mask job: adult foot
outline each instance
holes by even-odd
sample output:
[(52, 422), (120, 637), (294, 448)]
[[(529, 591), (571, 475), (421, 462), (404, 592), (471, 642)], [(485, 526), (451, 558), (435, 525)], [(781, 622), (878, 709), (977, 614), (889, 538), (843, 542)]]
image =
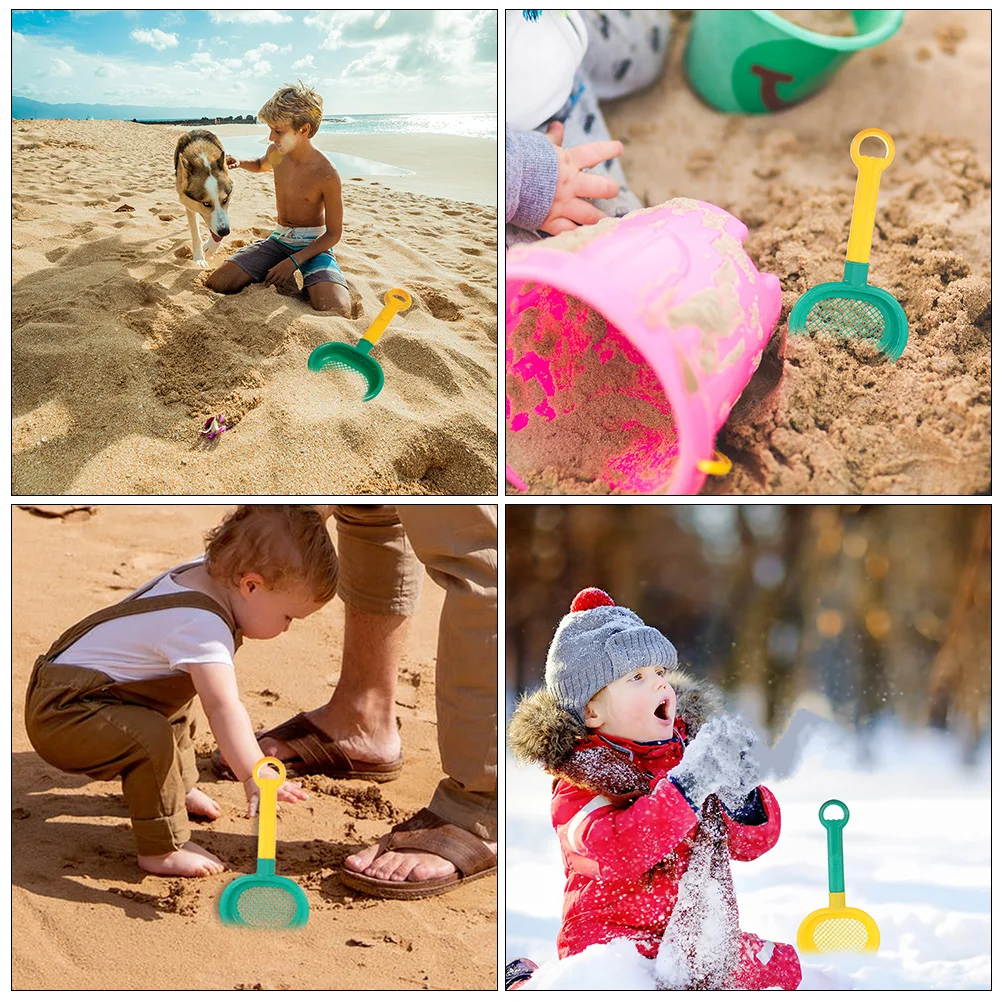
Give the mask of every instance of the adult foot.
[(201, 877), (224, 872), (227, 867), (220, 859), (205, 849), (189, 841), (179, 849), (162, 855), (138, 855), (137, 861), (140, 868), (149, 873), (166, 876)]
[(219, 818), (222, 812), (217, 802), (200, 790), (193, 788), (185, 796), (186, 809), (190, 815), (214, 820)]
[[(397, 726), (378, 728), (361, 721), (351, 722), (340, 720), (334, 711), (326, 705), (305, 713), (306, 718), (322, 731), (354, 762), (369, 764), (384, 764), (397, 762), (401, 754), (401, 742)], [(286, 761), (297, 759), (299, 754), (286, 743), (271, 737), (262, 737), (259, 742), (263, 753)]]
[[(407, 881), (416, 882), (442, 878), (458, 872), (456, 866), (447, 859), (429, 852), (417, 850), (390, 850), (379, 855), (382, 845), (381, 841), (345, 859), (344, 866), (348, 870), (381, 880), (402, 882)], [(484, 841), (485, 847), (496, 855), (497, 842)]]

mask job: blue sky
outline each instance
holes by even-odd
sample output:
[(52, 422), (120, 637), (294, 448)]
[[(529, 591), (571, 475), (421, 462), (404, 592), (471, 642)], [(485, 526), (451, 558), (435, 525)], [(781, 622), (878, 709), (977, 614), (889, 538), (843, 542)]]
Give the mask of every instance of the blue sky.
[(406, 112), (423, 113), (490, 111), (497, 109), (497, 11), (198, 11), (12, 11), (12, 94), (50, 103), (66, 102), (231, 108), (253, 114), (282, 84), (300, 79), (316, 87), (325, 99), (325, 114)]

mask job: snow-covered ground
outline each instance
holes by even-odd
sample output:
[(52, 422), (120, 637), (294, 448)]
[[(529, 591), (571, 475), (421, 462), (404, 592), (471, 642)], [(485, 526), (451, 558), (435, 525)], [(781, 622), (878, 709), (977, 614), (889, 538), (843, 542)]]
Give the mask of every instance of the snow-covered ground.
[[(802, 958), (813, 987), (828, 974), (835, 986), (862, 989), (990, 989), (990, 795), (988, 749), (983, 747), (975, 766), (964, 766), (958, 740), (937, 731), (907, 731), (889, 721), (873, 731), (865, 761), (856, 738), (832, 725), (812, 735), (798, 770), (791, 778), (767, 783), (780, 801), (783, 828), (779, 843), (759, 860), (732, 864), (742, 928), (774, 941), (795, 943), (798, 924), (811, 911), (828, 905), (826, 837), (817, 815), (822, 802), (835, 798), (847, 803), (851, 817), (844, 831), (846, 904), (869, 912), (881, 930), (879, 953)], [(506, 776), (506, 960), (524, 956), (540, 964), (533, 987), (601, 989), (654, 988), (650, 962), (611, 944), (563, 962), (556, 962), (555, 942), (560, 922), (563, 876), (558, 843), (549, 821), (550, 778), (540, 770), (521, 766), (508, 758)]]

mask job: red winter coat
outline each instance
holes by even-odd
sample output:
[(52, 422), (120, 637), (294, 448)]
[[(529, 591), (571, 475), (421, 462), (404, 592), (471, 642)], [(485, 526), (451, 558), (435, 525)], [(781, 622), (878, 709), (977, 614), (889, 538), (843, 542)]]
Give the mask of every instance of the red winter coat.
[[(695, 833), (697, 815), (666, 775), (682, 758), (685, 724), (678, 718), (675, 737), (668, 743), (653, 746), (592, 734), (580, 741), (577, 751), (604, 745), (604, 755), (610, 747), (651, 776), (651, 792), (630, 800), (602, 795), (562, 779), (555, 780), (551, 809), (552, 822), (560, 840), (566, 876), (563, 916), (557, 947), (561, 958), (579, 953), (589, 946), (622, 938), (632, 939), (643, 956), (655, 958), (678, 894), (679, 879), (686, 869), (690, 853), (689, 837)], [(758, 989), (769, 987), (796, 988), (801, 979), (800, 964), (793, 946), (771, 943), (751, 934), (742, 933), (739, 966), (735, 974), (735, 988)], [(732, 860), (753, 860), (776, 844), (780, 831), (780, 809), (774, 797), (764, 786), (758, 789), (767, 820), (761, 824), (741, 824), (724, 813)]]

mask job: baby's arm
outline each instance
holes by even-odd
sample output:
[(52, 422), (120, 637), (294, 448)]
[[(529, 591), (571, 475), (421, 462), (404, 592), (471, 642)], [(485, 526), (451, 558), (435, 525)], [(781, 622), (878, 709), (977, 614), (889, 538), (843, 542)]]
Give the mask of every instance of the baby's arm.
[(266, 152), (260, 158), (251, 160), (243, 160), (227, 155), (226, 160), (226, 166), (230, 169), (243, 169), (253, 173), (272, 171), (274, 161), (282, 157), (275, 144), (270, 144)]
[[(236, 777), (243, 783), (252, 815), (259, 789), (253, 779), (254, 766), (264, 756), (255, 736), (248, 714), (240, 699), (233, 667), (225, 664), (209, 663), (184, 666), (189, 673), (223, 757)], [(306, 799), (306, 795), (297, 784), (286, 782), (278, 789), (278, 799), (289, 803)]]
[[(604, 879), (636, 880), (673, 852), (695, 826), (698, 820), (696, 814), (676, 787), (669, 780), (661, 780), (650, 794), (640, 797), (628, 806), (618, 808), (605, 798), (561, 782), (555, 795), (554, 823), (571, 866), (581, 872)], [(562, 824), (557, 818), (567, 818)]]

